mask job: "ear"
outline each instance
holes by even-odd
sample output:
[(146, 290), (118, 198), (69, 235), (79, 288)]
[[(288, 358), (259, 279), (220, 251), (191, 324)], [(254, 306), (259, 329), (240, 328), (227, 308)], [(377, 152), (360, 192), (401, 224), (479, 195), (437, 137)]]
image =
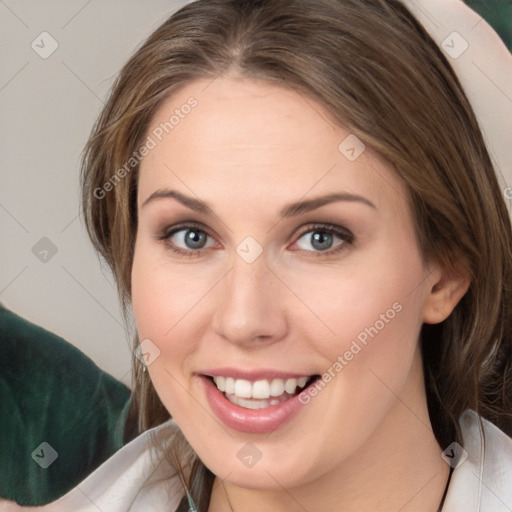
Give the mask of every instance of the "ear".
[(432, 289), (426, 299), (423, 312), (423, 322), (431, 324), (437, 324), (447, 319), (460, 300), (468, 290), (471, 280), (467, 274), (462, 268), (452, 269), (448, 270), (443, 268), (439, 265), (434, 268), (430, 275), (428, 280)]

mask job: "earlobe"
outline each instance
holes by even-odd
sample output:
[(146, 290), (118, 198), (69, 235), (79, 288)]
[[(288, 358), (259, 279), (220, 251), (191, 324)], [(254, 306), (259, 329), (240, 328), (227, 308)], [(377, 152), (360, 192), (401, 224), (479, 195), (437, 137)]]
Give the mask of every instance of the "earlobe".
[(433, 285), (425, 303), (423, 315), (423, 322), (431, 324), (437, 324), (447, 319), (458, 303), (468, 290), (470, 283), (470, 277), (464, 272), (442, 272), (437, 275)]

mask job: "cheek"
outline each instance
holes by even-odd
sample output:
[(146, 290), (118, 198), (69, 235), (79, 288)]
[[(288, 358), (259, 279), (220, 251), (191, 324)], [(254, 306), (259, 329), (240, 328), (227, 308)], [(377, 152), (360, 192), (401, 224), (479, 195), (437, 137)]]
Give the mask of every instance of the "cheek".
[(175, 266), (170, 265), (162, 249), (147, 241), (143, 238), (142, 242), (136, 244), (132, 272), (132, 304), (137, 327), (140, 337), (154, 338), (156, 341), (173, 343), (179, 336), (175, 335), (185, 325), (190, 324), (190, 320), (204, 293), (203, 280), (187, 269), (181, 270)]
[[(316, 276), (309, 281), (309, 287), (304, 283), (294, 288), (320, 319), (310, 323), (308, 339), (312, 342), (311, 351), (322, 355), (322, 360), (326, 362), (322, 381), (336, 396), (336, 403), (350, 404), (350, 409), (356, 408), (359, 412), (351, 416), (354, 421), (354, 432), (358, 430), (357, 422), (369, 417), (379, 417), (370, 412), (388, 403), (394, 392), (399, 394), (409, 375), (418, 343), (418, 338), (422, 323), (422, 311), (425, 298), (423, 288), (419, 285), (425, 277), (424, 267), (415, 245), (400, 245), (400, 251), (380, 252), (376, 261), (366, 261), (359, 266), (350, 265), (351, 272), (340, 272), (337, 278), (334, 273)], [(338, 415), (347, 413), (344, 407), (330, 409), (333, 424), (340, 423)]]
[(404, 267), (395, 265), (381, 266), (378, 271), (357, 272), (342, 279), (324, 281), (324, 299), (317, 293), (302, 296), (311, 304), (322, 305), (316, 311), (329, 328), (324, 328), (316, 321), (317, 333), (315, 337), (312, 328), (309, 339), (313, 340), (312, 353), (321, 354), (326, 365), (316, 392), (311, 389), (302, 402), (322, 413), (322, 422), (315, 421), (312, 427), (304, 430), (302, 441), (307, 445), (315, 446), (319, 439), (329, 440), (320, 448), (314, 462), (323, 468), (334, 465), (342, 458), (349, 458), (364, 441), (370, 437), (392, 408), (397, 396), (404, 396), (409, 382), (419, 383), (419, 369), (416, 364), (417, 342), (422, 323), (423, 290), (418, 286), (418, 278), (423, 275), (423, 267), (420, 259), (411, 251), (408, 265)]
[(192, 265), (185, 265), (181, 272), (176, 265), (170, 265), (165, 255), (151, 244), (143, 240), (135, 249), (132, 271), (132, 306), (138, 334), (140, 340), (148, 339), (157, 346), (159, 354), (148, 367), (148, 372), (155, 389), (164, 405), (178, 422), (181, 417), (180, 412), (185, 411), (188, 415), (192, 414), (190, 396), (185, 390), (191, 388), (191, 362), (201, 340), (201, 334), (209, 325), (209, 315), (205, 308), (208, 301), (207, 293), (212, 287), (211, 281), (212, 276), (200, 275), (199, 270), (195, 271)]
[(146, 344), (149, 339), (153, 354), (158, 354), (147, 367), (148, 373), (153, 386), (161, 401), (171, 416), (175, 416), (176, 410), (180, 411), (180, 391), (183, 385), (180, 369), (187, 356), (184, 343), (178, 343), (179, 336), (175, 336), (175, 331), (180, 327), (178, 315), (182, 301), (175, 289), (166, 286), (165, 277), (141, 249), (136, 247), (132, 271), (132, 306), (139, 340)]
[[(417, 333), (422, 323), (423, 289), (419, 285), (426, 276), (420, 255), (412, 239), (410, 244), (389, 244), (366, 254), (353, 253), (340, 266), (331, 268), (315, 268), (308, 272), (297, 272), (291, 268), (283, 277), (297, 297), (293, 324), (308, 334), (307, 339), (314, 344), (314, 348), (333, 362), (347, 351), (347, 359), (364, 359), (363, 352), (373, 352), (384, 361), (396, 357), (396, 351), (408, 343), (414, 349)], [(375, 350), (367, 350), (371, 345)]]
[(171, 362), (173, 366), (182, 366), (188, 352), (193, 348), (190, 344), (190, 339), (186, 339), (179, 332), (187, 322), (187, 311), (191, 310), (193, 297), (187, 294), (188, 290), (176, 282), (176, 275), (166, 271), (166, 266), (155, 260), (155, 251), (148, 250), (142, 245), (136, 245), (132, 270), (132, 306), (138, 334), (140, 340), (148, 339), (158, 347), (159, 356), (149, 365), (148, 369), (152, 378)]

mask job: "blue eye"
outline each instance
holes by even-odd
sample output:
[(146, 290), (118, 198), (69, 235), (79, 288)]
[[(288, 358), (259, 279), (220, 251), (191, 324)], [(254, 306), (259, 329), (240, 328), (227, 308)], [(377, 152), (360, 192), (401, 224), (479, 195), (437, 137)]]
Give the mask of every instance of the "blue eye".
[[(336, 226), (325, 224), (317, 224), (313, 226), (310, 226), (300, 234), (298, 241), (296, 242), (302, 250), (314, 253), (315, 256), (331, 255), (345, 249), (347, 244), (351, 244), (353, 241), (353, 235), (347, 230)], [(308, 244), (313, 247), (313, 251), (307, 249), (304, 245), (300, 246), (299, 242), (301, 238), (305, 238), (305, 234), (309, 236), (306, 239)], [(332, 247), (336, 238), (342, 241), (333, 248)]]
[[(166, 241), (173, 252), (181, 255), (193, 257), (202, 255), (204, 249), (206, 249), (205, 242), (209, 236), (206, 231), (193, 224), (188, 224), (184, 225), (178, 226), (171, 230), (167, 230), (159, 239)], [(175, 236), (185, 247), (183, 248), (177, 247), (175, 242), (171, 240)]]
[[(315, 256), (328, 256), (337, 253), (353, 242), (353, 236), (348, 230), (334, 225), (324, 224), (315, 224), (302, 231), (294, 245), (298, 243), (300, 249)], [(208, 238), (212, 238), (206, 231), (196, 224), (184, 224), (165, 230), (157, 239), (164, 241), (174, 253), (184, 256), (193, 257), (201, 256), (205, 250), (211, 247), (207, 245)], [(309, 238), (307, 242), (314, 248), (310, 250), (299, 243), (301, 238), (304, 238), (309, 233)], [(341, 242), (332, 248), (335, 239), (339, 239)], [(179, 243), (182, 247), (178, 246)]]

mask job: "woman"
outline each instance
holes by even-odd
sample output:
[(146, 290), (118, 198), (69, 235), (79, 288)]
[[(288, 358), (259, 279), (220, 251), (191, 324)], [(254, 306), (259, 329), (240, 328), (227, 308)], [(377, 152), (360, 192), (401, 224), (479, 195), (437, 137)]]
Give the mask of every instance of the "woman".
[(82, 168), (83, 204), (89, 236), (114, 271), (124, 308), (133, 310), (137, 331), (134, 348), (134, 392), (139, 410), (141, 432), (151, 429), (117, 453), (74, 491), (42, 510), (125, 510), (274, 511), (305, 510), (498, 511), (512, 508), (512, 446), (511, 433), (512, 233), (506, 207), (478, 122), (456, 76), (442, 51), (402, 3), (391, 0), (325, 0), (263, 1), (223, 0), (192, 2), (159, 27), (123, 68), (85, 149)]

